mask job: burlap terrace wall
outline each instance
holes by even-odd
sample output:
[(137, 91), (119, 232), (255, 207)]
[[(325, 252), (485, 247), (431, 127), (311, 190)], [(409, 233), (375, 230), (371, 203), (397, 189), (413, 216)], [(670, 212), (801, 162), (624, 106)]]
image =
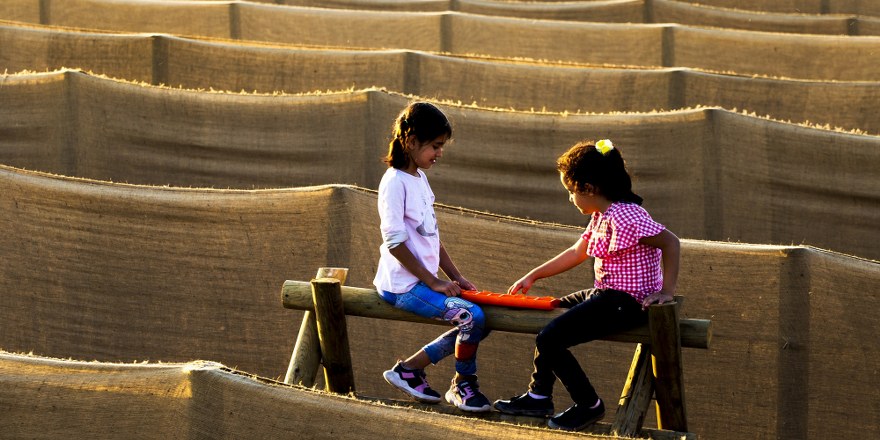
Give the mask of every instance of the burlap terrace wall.
[(569, 434), (542, 429), (527, 428), (399, 408), (277, 384), (249, 376), (212, 362), (194, 362), (186, 364), (117, 364), (71, 361), (0, 353), (0, 403), (5, 411), (0, 426), (4, 438), (55, 439), (60, 438), (143, 439), (266, 438), (351, 439), (378, 438), (407, 438), (446, 439), (450, 436), (486, 439), (546, 439), (571, 438)]
[(521, 2), (466, 0), (409, 1), (337, 0), (287, 0), (275, 1), (263, 0), (258, 2), (310, 7), (365, 10), (428, 12), (454, 11), (475, 14), (537, 19), (601, 22), (638, 23), (676, 23), (689, 25), (776, 32), (842, 35), (877, 35), (880, 30), (880, 19), (867, 16), (872, 6), (848, 5), (832, 15), (816, 13), (809, 15), (802, 13), (773, 13), (713, 7), (679, 0), (640, 0), (613, 2), (582, 1), (578, 2)]
[[(144, 187), (74, 179), (0, 166), (0, 247), (4, 255), (0, 281), (0, 348), (46, 355), (110, 361), (211, 359), (262, 376), (279, 377), (285, 369), (300, 315), (281, 309), (278, 291), (282, 279), (309, 279), (319, 265), (351, 266), (350, 285), (369, 285), (378, 244), (374, 193), (357, 188), (336, 186), (265, 190), (217, 190)], [(547, 201), (572, 215), (552, 171), (552, 157), (586, 133), (607, 133), (628, 150), (650, 210), (674, 230), (704, 232), (707, 238), (723, 239), (751, 233), (745, 241), (788, 242), (800, 231), (876, 252), (876, 138), (796, 127), (712, 109), (644, 115), (559, 116), (492, 111), (445, 105), (455, 122), (457, 139), (430, 178), (441, 202), (484, 207), (490, 201), (513, 215), (524, 215), (522, 199)], [(225, 95), (142, 87), (68, 73), (4, 78), (0, 144), (4, 164), (103, 179), (180, 186), (250, 187), (291, 186), (339, 181), (374, 182), (388, 123), (407, 99), (376, 91), (308, 97)], [(880, 279), (877, 263), (810, 248), (737, 245), (685, 240), (680, 293), (687, 295), (686, 315), (711, 318), (716, 325), (713, 350), (685, 353), (688, 403), (692, 429), (705, 438), (872, 438), (880, 435), (880, 400), (870, 385), (878, 381), (878, 370), (864, 367), (877, 357), (875, 289)], [(409, 413), (402, 417), (383, 408), (257, 384), (208, 367), (136, 368), (70, 365), (41, 379), (29, 363), (3, 356), (0, 401), (17, 411), (0, 425), (27, 438), (75, 432), (111, 436), (154, 423), (159, 436), (255, 436), (297, 435), (283, 419), (299, 422), (298, 433), (315, 438), (398, 430), (401, 437), (424, 431), (444, 437), (471, 430), (475, 422)], [(503, 289), (512, 279), (571, 243), (578, 230), (440, 207), (444, 239), (462, 269), (483, 288)], [(436, 327), (351, 319), (357, 384), (364, 393), (397, 397), (380, 378), (381, 371), (438, 332)], [(496, 333), (481, 348), (481, 381), (491, 398), (521, 393), (529, 372), (532, 340), (527, 336)], [(604, 398), (613, 403), (629, 363), (632, 346), (598, 342), (578, 351)], [(540, 285), (545, 294), (565, 293), (590, 283), (588, 267)], [(439, 389), (451, 373), (449, 362), (429, 371)], [(523, 434), (515, 430), (479, 426), (489, 439)], [(332, 420), (339, 431), (325, 432), (314, 416)], [(147, 394), (129, 393), (131, 383)], [(191, 389), (191, 404), (180, 398)], [(534, 430), (528, 437), (552, 434)]]
[[(381, 12), (305, 8), (248, 3), (108, 2), (101, 0), (71, 0), (53, 4), (49, 17), (41, 20), (44, 24), (136, 32), (152, 32), (334, 47), (387, 48), (567, 61), (586, 63), (644, 66), (689, 67), (711, 70), (806, 79), (877, 80), (880, 57), (880, 37), (860, 37), (786, 34), (700, 28), (675, 25), (591, 23), (494, 17), (453, 12), (437, 13)], [(402, 29), (420, 29), (416, 33), (399, 31)]]
[(196, 40), (162, 35), (83, 33), (58, 29), (0, 24), (0, 69), (8, 72), (49, 70), (64, 67), (75, 67), (118, 78), (194, 89), (237, 90), (292, 93), (379, 86), (395, 92), (502, 108), (533, 109), (551, 111), (618, 112), (712, 106), (749, 111), (787, 121), (824, 124), (880, 134), (880, 118), (870, 109), (880, 107), (880, 82), (850, 82), (789, 80), (716, 74), (686, 69), (633, 69), (481, 59), (396, 50), (336, 50)]
[[(880, 247), (870, 238), (878, 221), (878, 138), (795, 126), (713, 109), (647, 114), (585, 115), (497, 111), (446, 104), (457, 137), (431, 175), (431, 181), (442, 202), (500, 214), (566, 224), (582, 224), (584, 220), (567, 202), (555, 170), (554, 159), (572, 144), (585, 138), (611, 137), (625, 151), (640, 194), (655, 217), (683, 237), (774, 244), (807, 244), (874, 259), (880, 258)], [(409, 98), (380, 91), (362, 91), (310, 96), (222, 94), (143, 86), (70, 72), (7, 76), (0, 88), (0, 131), (7, 133), (0, 141), (0, 164), (71, 176), (138, 184), (224, 188), (278, 188), (337, 183), (377, 188), (392, 120)]]
[(491, 5), (496, 8), (502, 9), (506, 7), (526, 9), (529, 4), (541, 5), (545, 8), (568, 7), (577, 10), (581, 8), (610, 9), (632, 7), (632, 3), (643, 4), (649, 10), (661, 4), (675, 3), (718, 8), (732, 9), (749, 12), (776, 12), (800, 15), (833, 15), (850, 14), (866, 16), (880, 16), (880, 5), (868, 0), (650, 0), (646, 1), (626, 0), (609, 5), (603, 0), (581, 0), (577, 1), (539, 0), (524, 2), (513, 1), (507, 2), (488, 0), (483, 2), (463, 0), (430, 0), (421, 5), (417, 2), (358, 0), (250, 0), (259, 3), (264, 3), (321, 7), (346, 7), (361, 9), (373, 7), (398, 8), (405, 10), (412, 8), (425, 8), (425, 10), (460, 10), (480, 4)]
[[(538, 19), (634, 23), (645, 22), (647, 8), (645, 0), (627, 0), (616, 2), (567, 2), (562, 4), (531, 2), (511, 2), (488, 0), (466, 0), (412, 1), (327, 0), (285, 0), (274, 3), (292, 6), (345, 9), (420, 12), (434, 12), (455, 11), (473, 14)], [(255, 3), (272, 3), (265, 1), (259, 1)]]
[[(284, 279), (310, 280), (319, 265), (350, 267), (348, 285), (370, 286), (380, 242), (374, 192), (344, 186), (252, 191), (146, 187), (73, 179), (0, 166), (0, 246), (5, 258), (0, 274), (0, 345), (4, 350), (83, 360), (184, 362), (202, 358), (268, 378), (279, 378), (285, 371), (301, 314), (281, 308), (280, 287)], [(808, 248), (740, 245), (684, 240), (679, 293), (686, 297), (684, 315), (713, 319), (714, 337), (711, 350), (684, 350), (690, 428), (705, 438), (872, 438), (878, 434), (877, 370), (863, 367), (879, 354), (875, 335), (879, 263)], [(528, 222), (439, 206), (438, 213), (444, 241), (463, 272), (483, 289), (502, 290), (518, 276), (571, 243), (580, 228)], [(170, 410), (159, 399), (182, 389), (179, 378), (172, 385), (142, 384), (155, 390), (153, 396), (125, 392), (124, 381), (102, 371), (81, 380), (83, 367), (52, 376), (47, 396), (70, 392), (73, 401), (55, 403), (57, 411), (112, 413), (119, 409), (104, 399), (133, 399), (132, 408), (158, 406), (157, 430), (203, 428), (203, 415), (224, 429), (241, 429), (238, 423), (269, 429), (272, 418), (293, 408), (270, 409), (256, 398), (218, 391), (194, 405)], [(399, 397), (380, 377), (383, 369), (441, 331), (441, 327), (350, 317), (349, 328), (357, 388), (364, 396)], [(492, 399), (521, 392), (530, 375), (532, 336), (496, 332), (480, 346), (480, 376), (483, 389)], [(633, 347), (628, 344), (597, 342), (576, 350), (611, 410), (628, 368)], [(3, 385), (1, 394), (36, 412), (50, 427), (62, 423), (50, 407), (54, 400), (35, 391), (34, 372), (13, 365), (9, 370), (30, 378)], [(534, 294), (563, 294), (590, 284), (592, 271), (587, 266), (537, 284)], [(429, 369), (430, 378), (441, 388), (452, 373), (450, 361)], [(179, 427), (179, 413), (194, 413), (195, 421)], [(116, 423), (141, 423), (136, 411)], [(34, 428), (3, 417), (28, 435)], [(77, 429), (101, 429), (91, 418)], [(92, 397), (91, 388), (120, 390)], [(87, 382), (104, 380), (115, 385), (94, 388)], [(561, 391), (557, 404), (567, 404)]]
[[(799, 9), (796, 13), (771, 13), (762, 11), (736, 10), (690, 3), (678, 0), (638, 0), (607, 2), (584, 1), (578, 2), (519, 2), (484, 0), (388, 1), (356, 0), (290, 0), (278, 1), (262, 0), (247, 3), (283, 4), (289, 6), (382, 11), (413, 12), (437, 12), (454, 11), (473, 14), (534, 19), (599, 22), (634, 23), (676, 23), (697, 26), (707, 26), (760, 31), (844, 35), (880, 35), (880, 19), (868, 16), (877, 11), (869, 5), (848, 4), (837, 8), (834, 13), (828, 8), (810, 8), (816, 11), (808, 15)], [(18, 20), (47, 23), (57, 2), (29, 0), (6, 1), (6, 16)]]
[[(677, 23), (694, 26), (704, 26), (759, 31), (810, 34), (851, 35), (880, 35), (880, 18), (855, 15), (811, 15), (774, 13), (736, 10), (708, 7), (703, 4), (690, 4), (683, 1), (675, 1), (653, 0), (651, 21), (658, 23)], [(849, 14), (858, 14), (858, 12), (849, 12)]]
[(880, 16), (880, 4), (869, 0), (747, 0), (680, 0), (678, 1), (728, 8), (733, 8), (743, 10), (810, 14), (856, 14), (874, 16)]

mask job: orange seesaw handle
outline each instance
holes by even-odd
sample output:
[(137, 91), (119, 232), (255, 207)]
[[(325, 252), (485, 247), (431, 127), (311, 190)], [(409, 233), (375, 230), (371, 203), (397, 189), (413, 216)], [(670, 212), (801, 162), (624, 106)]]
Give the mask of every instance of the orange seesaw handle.
[(518, 308), (524, 308), (544, 310), (551, 310), (559, 306), (560, 300), (557, 298), (548, 296), (542, 297), (529, 296), (521, 294), (506, 294), (484, 291), (462, 290), (461, 297), (466, 300), (479, 304), (494, 305)]

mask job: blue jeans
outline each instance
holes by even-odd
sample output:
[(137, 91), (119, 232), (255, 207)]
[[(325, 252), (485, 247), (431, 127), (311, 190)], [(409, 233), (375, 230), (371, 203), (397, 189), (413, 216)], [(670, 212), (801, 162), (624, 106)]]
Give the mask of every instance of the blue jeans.
[(454, 352), (456, 361), (455, 368), (457, 373), (464, 375), (476, 375), (476, 353), (479, 342), (489, 333), (485, 329), (485, 316), (481, 308), (475, 304), (457, 297), (448, 297), (444, 294), (432, 290), (426, 284), (419, 282), (408, 292), (397, 294), (391, 292), (379, 291), (380, 297), (397, 308), (425, 317), (453, 323), (454, 327), (423, 347), (433, 365)]

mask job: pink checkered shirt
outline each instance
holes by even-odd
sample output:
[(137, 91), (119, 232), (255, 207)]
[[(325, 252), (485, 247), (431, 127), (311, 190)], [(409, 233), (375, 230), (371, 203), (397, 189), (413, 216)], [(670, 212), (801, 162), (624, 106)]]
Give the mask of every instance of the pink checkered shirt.
[(588, 226), (582, 237), (587, 243), (587, 254), (595, 258), (594, 267), (596, 288), (618, 290), (629, 293), (638, 301), (662, 289), (663, 281), (661, 266), (661, 250), (639, 243), (639, 238), (655, 236), (666, 228), (653, 220), (647, 211), (640, 206), (633, 203), (615, 202), (603, 213), (594, 213)]

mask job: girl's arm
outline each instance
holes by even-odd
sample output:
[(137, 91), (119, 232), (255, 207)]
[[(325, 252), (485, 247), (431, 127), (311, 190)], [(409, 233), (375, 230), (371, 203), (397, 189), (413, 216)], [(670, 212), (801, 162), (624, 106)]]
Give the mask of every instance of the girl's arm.
[[(461, 287), (454, 283), (439, 279), (426, 269), (422, 263), (416, 258), (405, 244), (402, 243), (388, 250), (406, 269), (433, 290), (451, 296), (459, 296), (461, 291)], [(444, 266), (444, 254), (448, 264), (452, 263), (445, 251), (441, 242), (440, 259), (440, 263), (445, 273), (449, 274), (447, 271), (448, 266)], [(452, 268), (457, 274), (457, 270), (453, 264)]]
[(521, 290), (525, 294), (537, 280), (557, 275), (570, 269), (580, 264), (588, 258), (586, 253), (587, 241), (579, 237), (577, 242), (548, 261), (533, 269), (527, 274), (508, 288), (508, 294), (514, 294)]
[(643, 237), (638, 241), (642, 244), (660, 249), (662, 254), (663, 286), (661, 290), (645, 298), (642, 304), (644, 308), (653, 303), (663, 304), (665, 302), (672, 301), (676, 289), (680, 258), (680, 242), (677, 236), (666, 229), (656, 235), (648, 237)]
[(477, 290), (476, 286), (468, 280), (462, 276), (447, 252), (442, 242), (440, 244), (440, 259), (439, 261), (440, 267), (450, 280), (457, 284), (461, 289), (468, 290)]

